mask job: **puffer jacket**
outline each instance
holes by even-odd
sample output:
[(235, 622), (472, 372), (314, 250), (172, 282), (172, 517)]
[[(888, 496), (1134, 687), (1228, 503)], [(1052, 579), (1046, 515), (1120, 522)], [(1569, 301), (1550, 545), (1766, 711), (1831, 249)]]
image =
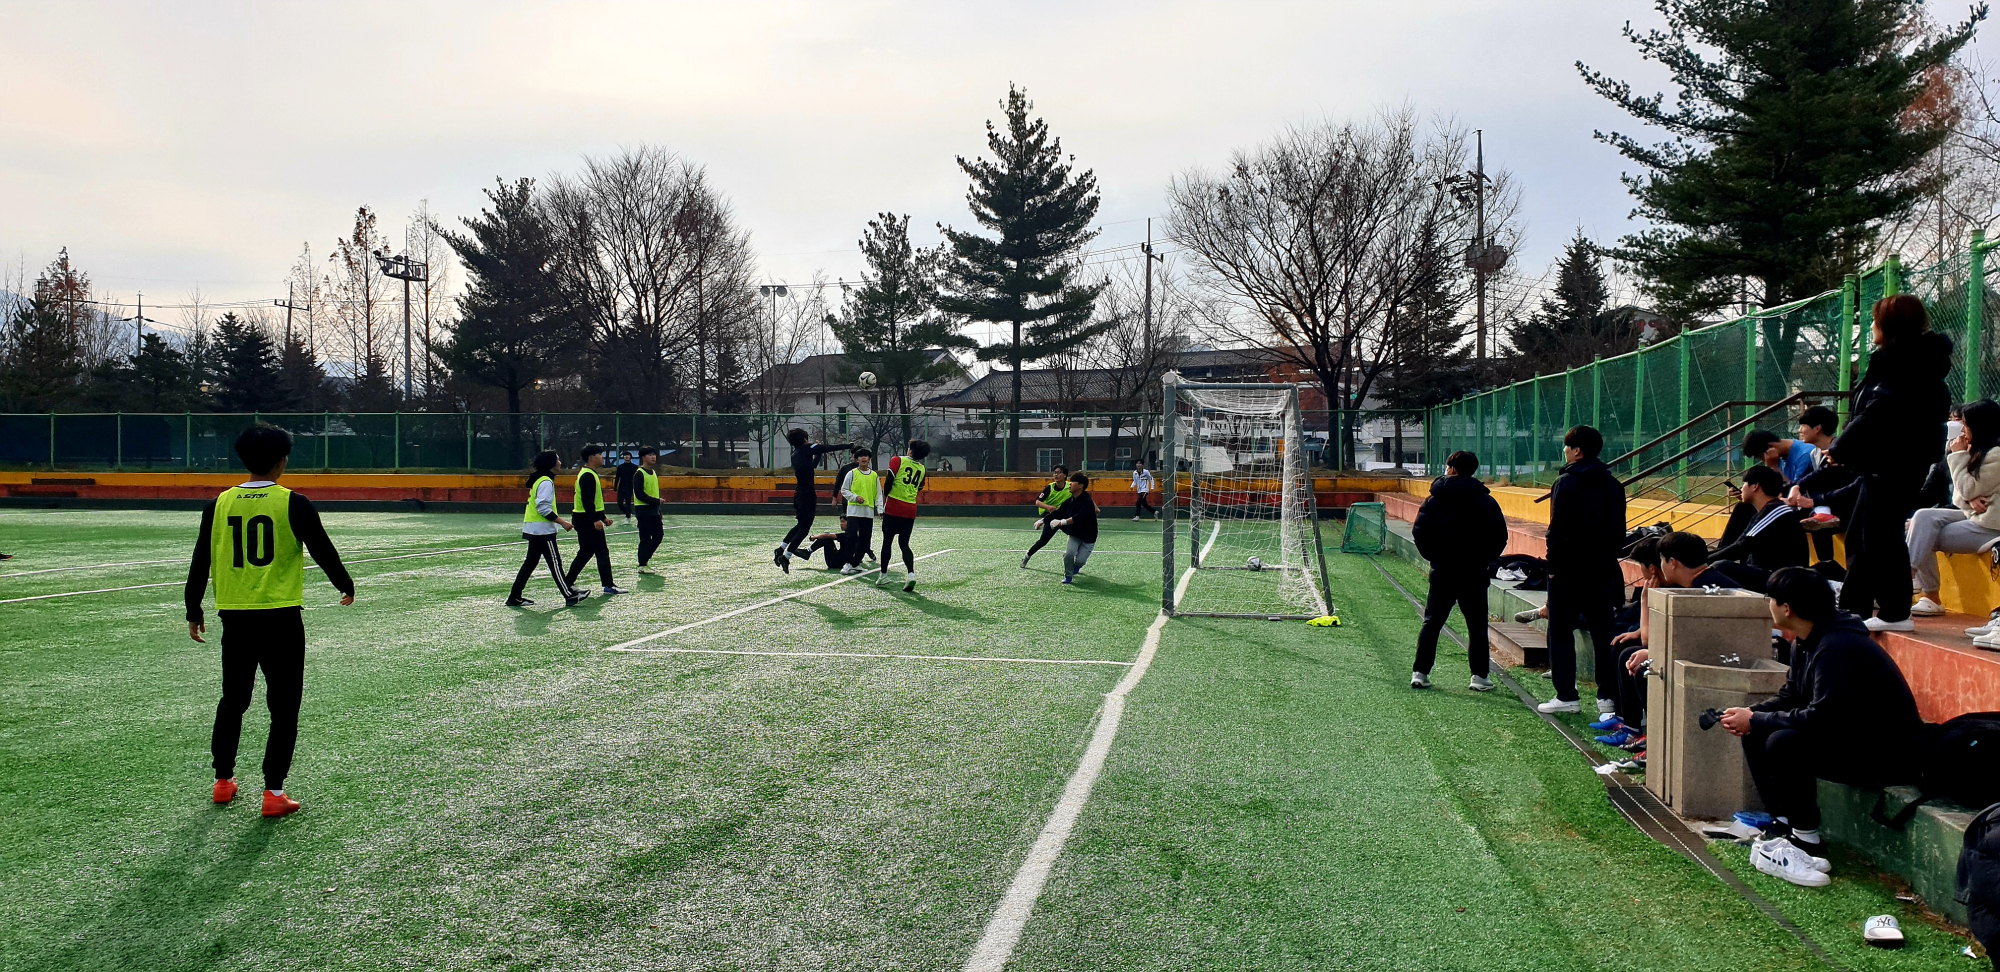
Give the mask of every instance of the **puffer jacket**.
[(1485, 484), (1470, 476), (1445, 476), (1434, 481), (1430, 493), (1417, 514), (1412, 527), (1414, 542), (1434, 571), (1453, 577), (1487, 577), (1491, 563), (1503, 554), (1508, 542), (1508, 530), (1503, 512)]
[[(1987, 450), (1976, 473), (1969, 472), (1971, 452), (1954, 452), (1947, 455), (1946, 461), (1951, 471), (1953, 503), (1975, 523), (1990, 530), (2000, 531), (2000, 447)], [(1983, 496), (1990, 503), (1985, 514), (1975, 514), (1971, 507), (1971, 499)]]
[(1830, 449), (1831, 460), (1862, 475), (1897, 473), (1919, 474), (1942, 458), (1945, 450), (1945, 427), (1952, 401), (1945, 381), (1954, 344), (1947, 336), (1926, 332), (1876, 349), (1854, 394), (1850, 411), (1853, 416)]

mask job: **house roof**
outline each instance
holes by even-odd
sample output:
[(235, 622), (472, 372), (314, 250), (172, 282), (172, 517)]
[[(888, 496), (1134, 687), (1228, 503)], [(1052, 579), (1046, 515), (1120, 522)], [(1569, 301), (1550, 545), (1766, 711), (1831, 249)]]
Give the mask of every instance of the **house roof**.
[[(797, 362), (773, 366), (757, 379), (754, 384), (769, 388), (787, 387), (797, 389), (818, 388), (824, 386), (840, 387), (844, 384), (837, 379), (841, 369), (855, 367), (845, 354), (814, 354)], [(933, 352), (933, 361), (949, 357), (949, 352), (940, 349)]]
[[(1131, 396), (1133, 380), (1116, 369), (1023, 369), (1021, 401), (1025, 407), (1068, 407), (1096, 403), (1114, 403)], [(1273, 353), (1258, 349), (1195, 350), (1175, 357), (1174, 366), (1185, 377), (1197, 380), (1229, 379), (1267, 382), (1282, 359)], [(1010, 402), (1013, 372), (997, 368), (961, 390), (924, 399), (923, 405), (950, 408), (988, 408)]]

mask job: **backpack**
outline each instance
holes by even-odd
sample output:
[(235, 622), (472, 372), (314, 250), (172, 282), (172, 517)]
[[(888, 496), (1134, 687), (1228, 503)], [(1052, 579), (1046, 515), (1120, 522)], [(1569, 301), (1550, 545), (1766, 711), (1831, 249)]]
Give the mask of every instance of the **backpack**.
[(1968, 807), (1985, 807), (2000, 802), (2000, 712), (1966, 713), (1932, 728), (1918, 781), (1926, 797), (1950, 799)]
[(1990, 956), (2000, 955), (2000, 803), (1986, 807), (1968, 826), (1957, 870), (1955, 899), (1967, 907), (1969, 929)]

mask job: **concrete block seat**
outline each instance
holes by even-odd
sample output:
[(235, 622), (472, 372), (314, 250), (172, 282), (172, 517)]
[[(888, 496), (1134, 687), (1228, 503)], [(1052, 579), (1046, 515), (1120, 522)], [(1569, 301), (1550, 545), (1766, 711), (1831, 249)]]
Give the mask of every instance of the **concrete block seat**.
[(1906, 880), (1928, 906), (1961, 926), (1969, 921), (1965, 906), (1955, 900), (1956, 870), (1965, 831), (1978, 811), (1949, 801), (1935, 800), (1922, 803), (1899, 829), (1885, 826), (1874, 818), (1877, 810), (1891, 821), (1923, 796), (1914, 786), (1900, 786), (1877, 790), (1819, 781), (1819, 798), (1823, 817), (1822, 832), (1861, 853), (1883, 869)]

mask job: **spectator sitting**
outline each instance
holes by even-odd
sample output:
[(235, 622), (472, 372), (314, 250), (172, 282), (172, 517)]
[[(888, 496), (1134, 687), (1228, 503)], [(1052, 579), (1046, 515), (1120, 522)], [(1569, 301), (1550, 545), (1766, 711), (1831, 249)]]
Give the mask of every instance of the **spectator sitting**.
[(1938, 553), (1976, 553), (2000, 536), (2000, 456), (2000, 405), (1988, 399), (1965, 406), (1963, 428), (1952, 441), (1945, 461), (1951, 474), (1953, 506), (1948, 509), (1916, 509), (1908, 524), (1908, 540), (1914, 578), (1922, 596), (1913, 607), (1913, 615), (1936, 616), (1946, 613), (1939, 599), (1940, 577), (1936, 557)]
[[(1948, 463), (1948, 453), (1931, 467), (1919, 494), (1918, 509), (1954, 509), (1954, 502), (1952, 476)], [(1944, 441), (1948, 444), (1957, 438), (1963, 430), (1963, 405), (1953, 405), (1946, 426)]]
[(1774, 626), (1797, 639), (1785, 685), (1773, 698), (1750, 706), (1725, 711), (1720, 725), (1743, 740), (1745, 756), (1759, 796), (1778, 823), (1753, 845), (1753, 861), (1759, 870), (1803, 886), (1827, 885), (1816, 783), (1817, 778), (1873, 788), (1910, 782), (1923, 724), (1904, 675), (1856, 616), (1837, 611), (1829, 583), (1808, 569), (1790, 568), (1775, 573), (1770, 582), (1769, 607)]
[(1699, 589), (1710, 587), (1726, 589), (1741, 589), (1743, 585), (1710, 563), (1707, 542), (1702, 538), (1689, 532), (1676, 532), (1665, 535), (1659, 542), (1660, 572), (1667, 587)]
[(1754, 430), (1746, 435), (1742, 448), (1743, 454), (1780, 473), (1786, 483), (1796, 482), (1812, 471), (1818, 451), (1812, 443), (1798, 439), (1786, 439), (1766, 430)]
[[(1788, 505), (1807, 511), (1801, 518), (1801, 528), (1812, 535), (1816, 569), (1833, 580), (1844, 579), (1844, 569), (1834, 559), (1834, 547), (1831, 531), (1837, 530), (1852, 507), (1852, 473), (1831, 464), (1827, 453), (1839, 428), (1839, 414), (1824, 406), (1814, 406), (1799, 414), (1797, 438), (1816, 449), (1812, 470), (1802, 479), (1792, 481), (1786, 500)], [(1826, 495), (1817, 501), (1811, 497), (1816, 493)]]
[(1646, 700), (1645, 665), (1650, 656), (1646, 641), (1645, 591), (1665, 585), (1660, 572), (1659, 537), (1646, 537), (1633, 546), (1626, 559), (1641, 566), (1641, 579), (1635, 587), (1632, 603), (1637, 609), (1628, 627), (1613, 639), (1618, 652), (1611, 674), (1615, 681), (1616, 711), (1590, 726), (1607, 734), (1596, 737), (1597, 743), (1635, 749), (1637, 760), (1644, 760)]
[(1749, 522), (1739, 536), (1710, 555), (1710, 560), (1734, 560), (1752, 565), (1767, 573), (1789, 566), (1807, 566), (1808, 550), (1797, 511), (1780, 502), (1786, 483), (1777, 470), (1761, 465), (1746, 470), (1741, 494), (1751, 511)]

